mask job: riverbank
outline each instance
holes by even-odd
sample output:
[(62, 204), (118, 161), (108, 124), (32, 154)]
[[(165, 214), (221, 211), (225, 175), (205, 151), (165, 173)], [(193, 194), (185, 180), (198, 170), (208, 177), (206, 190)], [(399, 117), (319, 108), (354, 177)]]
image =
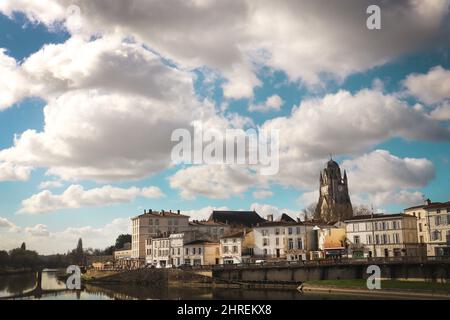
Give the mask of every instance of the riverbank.
[(368, 290), (365, 279), (354, 279), (352, 280), (325, 280), (309, 281), (304, 284), (303, 291), (308, 292), (327, 292), (331, 294), (358, 294), (374, 296), (373, 295), (383, 296), (387, 298), (393, 296), (405, 296), (411, 299), (450, 299), (450, 283), (441, 283), (414, 281), (386, 280), (381, 280), (381, 290)]

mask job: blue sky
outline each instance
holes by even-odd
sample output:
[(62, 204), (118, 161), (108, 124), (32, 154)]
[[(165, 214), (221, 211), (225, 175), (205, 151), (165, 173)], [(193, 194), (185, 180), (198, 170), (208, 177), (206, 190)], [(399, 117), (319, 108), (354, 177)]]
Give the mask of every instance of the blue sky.
[[(268, 36), (266, 26), (253, 25), (251, 18), (243, 28), (254, 27), (243, 39), (219, 27), (211, 29), (215, 44), (191, 39), (196, 32), (201, 40), (210, 34), (201, 34), (209, 19), (182, 28), (168, 11), (167, 23), (149, 16), (143, 23), (148, 29), (120, 20), (82, 4), (81, 30), (66, 16), (62, 1), (48, 1), (56, 5), (54, 13), (38, 6), (22, 7), (20, 2), (6, 1), (0, 8), (0, 47), (5, 50), (0, 56), (0, 165), (0, 249), (10, 249), (24, 240), (41, 252), (66, 251), (79, 236), (86, 238), (87, 246), (100, 247), (112, 243), (117, 234), (128, 230), (128, 219), (148, 208), (183, 211), (197, 218), (205, 218), (212, 208), (255, 209), (262, 214), (287, 212), (295, 217), (317, 198), (318, 176), (330, 153), (349, 173), (349, 185), (353, 204), (364, 204), (391, 214), (422, 201), (422, 195), (436, 201), (448, 201), (450, 196), (450, 66), (448, 40), (448, 2), (443, 0), (441, 11), (434, 9), (418, 20), (403, 22), (412, 26), (410, 34), (387, 19), (385, 29), (375, 35), (354, 29), (354, 21), (342, 26), (350, 44), (342, 43), (341, 34), (315, 35), (322, 46), (316, 54), (300, 31), (310, 27), (285, 16), (286, 27), (271, 20), (283, 31), (298, 28), (289, 41), (276, 29)], [(280, 156), (280, 174), (263, 180), (244, 167), (176, 166), (167, 161), (170, 142), (165, 129), (190, 123), (192, 113), (200, 109), (213, 113), (204, 121), (222, 126), (278, 127), (282, 129), (281, 142), (287, 152)], [(350, 14), (357, 22), (362, 13), (344, 6), (337, 14), (347, 21)], [(219, 8), (190, 8), (180, 5), (187, 16), (198, 10), (206, 16)], [(153, 130), (141, 128), (140, 109), (144, 111)], [(278, 106), (268, 108), (267, 99), (276, 96), (283, 102)], [(314, 8), (308, 8), (313, 18), (328, 23)], [(223, 15), (240, 15), (243, 8), (238, 7)], [(249, 106), (267, 107), (266, 111), (251, 111)], [(421, 18), (442, 22), (428, 26)], [(57, 185), (39, 186), (45, 181), (54, 181)], [(155, 148), (150, 151), (137, 150), (138, 146)], [(262, 190), (267, 193), (264, 198), (253, 193)], [(90, 129), (100, 134), (94, 137), (88, 135)], [(323, 122), (319, 129), (316, 111)], [(394, 44), (392, 37), (399, 37), (403, 39)], [(278, 15), (288, 14), (280, 7)], [(166, 42), (171, 37), (178, 40)]]

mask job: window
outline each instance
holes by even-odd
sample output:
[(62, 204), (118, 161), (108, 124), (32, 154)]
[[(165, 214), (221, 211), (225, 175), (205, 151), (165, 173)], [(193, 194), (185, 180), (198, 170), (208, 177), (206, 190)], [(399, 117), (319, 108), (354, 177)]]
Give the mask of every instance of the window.
[(155, 219), (155, 225), (159, 225), (159, 219)]
[(424, 243), (424, 238), (425, 237), (421, 236), (419, 238), (420, 243)]
[(228, 246), (225, 246), (223, 247), (224, 253), (228, 253)]
[(278, 235), (280, 234), (279, 229), (280, 228), (276, 228), (275, 230), (275, 234)]
[(303, 249), (303, 242), (302, 238), (298, 238), (297, 241), (297, 245), (298, 249)]
[(294, 244), (293, 239), (289, 238), (288, 242), (288, 246), (289, 250), (293, 250), (294, 248)]
[(269, 244), (269, 239), (267, 238), (263, 238), (263, 246), (268, 246)]
[(268, 250), (266, 249), (263, 250), (265, 256), (266, 255), (268, 254)]
[(372, 243), (372, 236), (371, 235), (367, 235), (366, 238), (367, 243), (370, 244)]
[(378, 234), (376, 235), (375, 236), (375, 242), (376, 244), (380, 244), (380, 238)]
[(189, 254), (189, 250), (187, 247), (185, 250), (185, 254), (188, 255)]
[(422, 232), (423, 231), (422, 227), (422, 223), (419, 223), (419, 232)]
[(153, 225), (153, 219), (149, 219), (149, 225)]
[(432, 240), (434, 241), (441, 240), (441, 232), (437, 230), (436, 230), (432, 232)]
[(198, 253), (199, 255), (202, 254), (202, 248), (198, 248)]
[(386, 222), (382, 222), (382, 230), (386, 230)]
[(354, 242), (353, 240), (354, 244), (360, 244), (360, 237), (358, 236), (354, 236)]
[(238, 247), (237, 246), (233, 246), (233, 253), (237, 253), (238, 251)]
[(447, 224), (450, 224), (450, 215), (447, 215)]
[(441, 213), (441, 209), (437, 209), (437, 211), (436, 211), (438, 214)]
[(441, 216), (435, 216), (435, 225), (437, 226), (441, 224)]
[(196, 252), (196, 248), (194, 248), (196, 247), (192, 248), (192, 252), (195, 256)]
[(354, 230), (355, 232), (359, 231), (359, 224), (357, 223), (355, 224), (354, 225)]
[(263, 231), (262, 229), (262, 234), (263, 236), (267, 236), (268, 234), (268, 230), (264, 229)]
[(279, 246), (279, 239), (277, 236), (276, 241), (276, 246)]
[(398, 226), (397, 221), (393, 221), (392, 224), (393, 229), (398, 229)]
[(292, 235), (292, 229), (290, 226), (288, 229), (288, 234), (291, 235)]
[(301, 233), (300, 227), (296, 227), (296, 233), (299, 234)]
[(383, 234), (383, 243), (386, 244), (388, 243), (388, 238), (386, 234)]

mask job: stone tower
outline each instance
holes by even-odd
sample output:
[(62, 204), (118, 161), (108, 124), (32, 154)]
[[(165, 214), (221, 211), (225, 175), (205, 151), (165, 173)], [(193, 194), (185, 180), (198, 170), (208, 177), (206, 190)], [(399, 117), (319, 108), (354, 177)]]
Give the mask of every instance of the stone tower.
[(320, 175), (320, 194), (318, 203), (315, 212), (314, 218), (321, 221), (327, 222), (334, 222), (343, 221), (353, 216), (353, 211), (348, 190), (348, 186), (347, 175), (345, 171), (343, 177), (342, 177), (339, 165), (331, 159), (323, 170)]

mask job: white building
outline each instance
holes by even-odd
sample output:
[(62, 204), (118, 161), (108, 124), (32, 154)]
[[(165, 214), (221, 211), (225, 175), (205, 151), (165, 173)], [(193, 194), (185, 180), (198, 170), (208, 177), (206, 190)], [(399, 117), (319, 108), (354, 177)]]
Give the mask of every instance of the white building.
[(231, 234), (221, 237), (220, 242), (220, 264), (237, 264), (244, 263), (248, 262), (253, 255), (253, 248), (254, 244), (253, 231), (244, 229), (243, 231), (235, 232)]
[(144, 263), (146, 255), (146, 241), (151, 238), (156, 237), (167, 236), (171, 233), (176, 233), (184, 231), (188, 229), (189, 221), (189, 217), (181, 214), (179, 210), (175, 213), (171, 211), (164, 211), (158, 212), (151, 210), (147, 211), (145, 209), (143, 214), (132, 218), (132, 259), (138, 259)]
[(390, 257), (413, 256), (420, 256), (424, 253), (421, 246), (418, 242), (418, 237), (416, 219), (414, 216), (403, 214), (374, 214), (368, 215), (356, 216), (345, 221), (346, 227), (347, 239), (349, 243), (351, 254), (353, 258), (373, 257)]
[(269, 222), (261, 223), (254, 228), (254, 255), (266, 259), (285, 259), (289, 261), (302, 260), (307, 260), (307, 253), (310, 249), (314, 240), (313, 225), (305, 224), (301, 222), (277, 221), (270, 221), (272, 217), (269, 217)]

